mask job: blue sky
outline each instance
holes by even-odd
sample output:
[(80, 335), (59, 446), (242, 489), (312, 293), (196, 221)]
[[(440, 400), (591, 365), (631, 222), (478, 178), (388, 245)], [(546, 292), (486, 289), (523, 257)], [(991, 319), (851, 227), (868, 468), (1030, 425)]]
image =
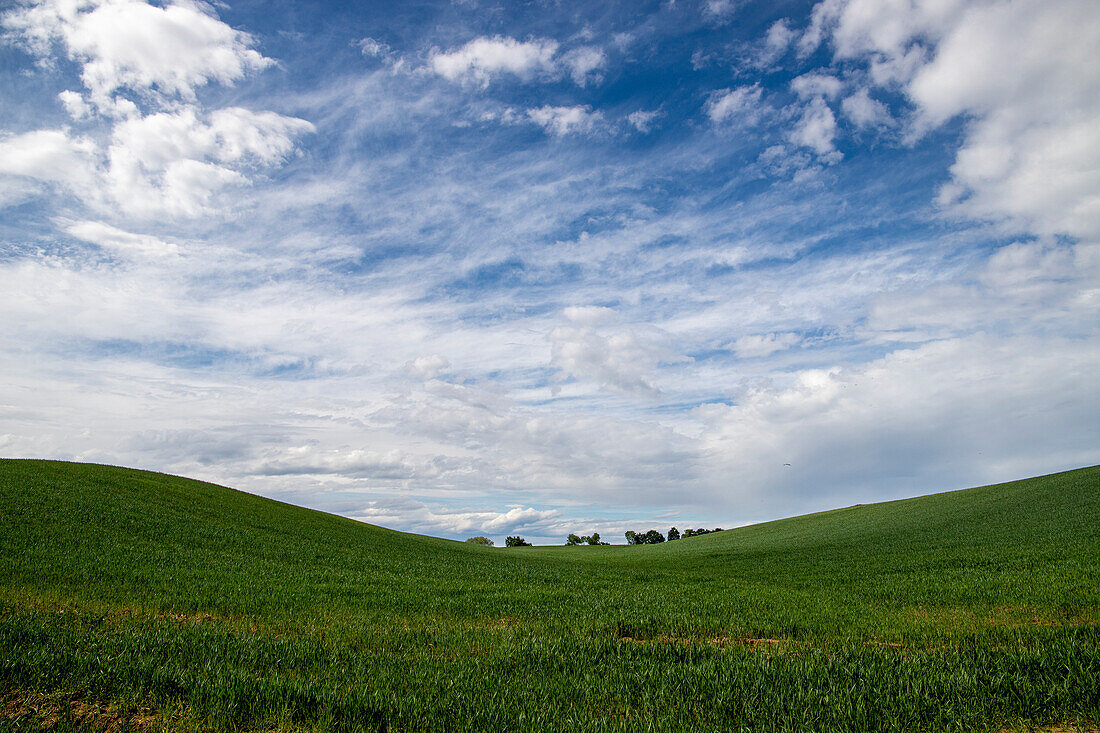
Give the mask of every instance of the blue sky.
[(518, 534), (547, 543), (594, 530), (619, 540), (625, 529), (731, 525), (1095, 464), (1100, 457), (1100, 63), (1100, 15), (1093, 2), (824, 0), (820, 2), (481, 3), (140, 2), (136, 0), (49, 0), (5, 5), (0, 19), (0, 453), (114, 463), (185, 474), (400, 529), (451, 537)]

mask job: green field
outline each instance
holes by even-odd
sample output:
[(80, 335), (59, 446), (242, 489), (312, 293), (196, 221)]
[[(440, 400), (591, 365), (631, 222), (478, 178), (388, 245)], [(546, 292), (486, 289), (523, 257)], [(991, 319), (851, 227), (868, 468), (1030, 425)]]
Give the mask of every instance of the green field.
[(192, 480), (127, 469), (43, 461), (3, 460), (0, 471), (0, 725), (18, 729), (415, 730), (541, 731), (662, 730), (946, 731), (1019, 729), (1100, 722), (1100, 467), (902, 501), (854, 507), (650, 546), (495, 549), (391, 531)]

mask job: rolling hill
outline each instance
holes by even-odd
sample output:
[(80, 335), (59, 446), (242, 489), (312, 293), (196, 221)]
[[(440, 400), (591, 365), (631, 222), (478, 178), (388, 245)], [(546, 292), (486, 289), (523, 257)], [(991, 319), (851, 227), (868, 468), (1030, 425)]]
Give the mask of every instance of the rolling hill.
[(901, 501), (847, 508), (652, 546), (495, 549), (392, 531), (192, 480), (130, 469), (46, 461), (4, 460), (0, 462), (0, 683), (7, 724), (19, 728), (130, 728), (288, 730), (973, 730), (1100, 721), (1100, 467)]

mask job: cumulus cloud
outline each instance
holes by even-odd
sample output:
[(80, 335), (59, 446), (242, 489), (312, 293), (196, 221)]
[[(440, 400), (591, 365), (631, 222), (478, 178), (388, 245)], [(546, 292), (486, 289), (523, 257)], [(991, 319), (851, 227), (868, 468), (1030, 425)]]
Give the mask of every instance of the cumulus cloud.
[(224, 108), (202, 116), (191, 106), (175, 112), (165, 112), (123, 120), (115, 126), (108, 154), (109, 162), (105, 177), (116, 203), (131, 214), (151, 216), (161, 213), (180, 216), (196, 216), (210, 209), (212, 198), (225, 187), (247, 183), (246, 168), (255, 165), (271, 165), (281, 162), (294, 148), (295, 138), (314, 129), (310, 122), (269, 112), (254, 112), (241, 108)]
[(802, 109), (800, 118), (788, 137), (791, 142), (813, 150), (817, 155), (831, 160), (839, 156), (835, 146), (835, 140), (837, 133), (837, 125), (835, 117), (830, 107), (822, 98), (816, 97)]
[(503, 36), (475, 38), (457, 49), (447, 52), (436, 49), (430, 55), (429, 66), (436, 74), (450, 80), (486, 88), (494, 78), (506, 75), (528, 82), (535, 80), (557, 80), (567, 75), (579, 87), (600, 84), (607, 66), (607, 55), (601, 48), (594, 46), (581, 46), (559, 53), (560, 44), (552, 39), (539, 38), (523, 41)]
[(611, 309), (593, 306), (567, 308), (562, 313), (572, 325), (556, 327), (550, 334), (552, 349), (551, 364), (567, 378), (593, 383), (601, 387), (639, 396), (653, 397), (661, 394), (650, 374), (658, 364), (664, 362), (682, 362), (687, 360), (675, 354), (669, 348), (666, 335), (652, 328), (629, 327), (618, 323), (618, 315)]
[(432, 355), (419, 357), (412, 361), (406, 363), (406, 368), (410, 373), (425, 379), (433, 379), (451, 367), (450, 362), (444, 357), (438, 354), (432, 354)]
[(136, 0), (45, 0), (10, 11), (2, 18), (5, 27), (22, 38), (27, 48), (47, 61), (55, 43), (60, 44), (68, 58), (82, 65), (81, 78), (94, 103), (102, 109), (115, 108), (113, 97), (124, 87), (147, 96), (179, 96), (192, 100), (196, 89), (214, 80), (228, 85), (273, 63), (254, 49), (250, 35), (234, 29), (207, 12), (207, 6), (189, 2), (170, 2), (160, 7)]
[(775, 60), (787, 51), (796, 34), (791, 27), (788, 19), (784, 18), (777, 21), (770, 26), (766, 36), (766, 47), (770, 57)]
[(758, 83), (750, 86), (746, 86), (719, 91), (712, 94), (707, 103), (706, 110), (708, 116), (713, 123), (718, 124), (730, 122), (743, 125), (751, 125), (756, 123), (760, 118), (762, 107), (762, 90)]
[(823, 97), (831, 100), (836, 98), (840, 93), (843, 87), (842, 82), (834, 76), (818, 73), (807, 73), (793, 79), (790, 83), (790, 87), (800, 98), (809, 99), (816, 97)]
[(603, 119), (602, 114), (597, 111), (593, 112), (589, 106), (545, 106), (528, 110), (528, 116), (531, 121), (543, 128), (551, 134), (559, 137), (568, 135), (589, 133), (595, 130)]
[(249, 180), (246, 171), (254, 166), (279, 164), (292, 150), (297, 137), (314, 129), (311, 123), (270, 112), (257, 113), (240, 108), (226, 108), (201, 116), (193, 106), (174, 111), (123, 119), (114, 126), (110, 145), (104, 152), (89, 138), (74, 138), (64, 130), (41, 130), (0, 139), (0, 173), (33, 178), (67, 188), (91, 205), (107, 204), (139, 216), (171, 215), (194, 216), (210, 210), (213, 197), (227, 186), (246, 184)]
[(58, 94), (59, 99), (69, 115), (75, 120), (79, 120), (88, 116), (92, 109), (80, 94), (71, 90), (65, 90)]
[(29, 177), (66, 187), (86, 204), (140, 216), (197, 216), (217, 209), (213, 198), (230, 186), (249, 184), (252, 170), (281, 163), (295, 147), (296, 138), (315, 129), (307, 121), (270, 112), (256, 112), (235, 106), (204, 113), (194, 98), (198, 88), (213, 81), (229, 85), (273, 62), (252, 49), (252, 38), (217, 19), (206, 4), (174, 2), (159, 6), (133, 0), (43, 0), (11, 10), (2, 19), (9, 33), (48, 66), (56, 49), (79, 65), (87, 97), (69, 89), (58, 97), (71, 117), (82, 120), (99, 113), (112, 124), (109, 146), (103, 151), (90, 137), (73, 137), (68, 130), (39, 130), (0, 141), (4, 154), (0, 173)]
[(561, 62), (568, 71), (573, 81), (579, 86), (583, 87), (601, 82), (603, 78), (603, 72), (607, 64), (606, 54), (600, 48), (587, 46), (571, 50), (562, 56)]
[(893, 123), (893, 119), (885, 105), (881, 102), (872, 98), (868, 89), (863, 88), (842, 100), (841, 109), (845, 116), (858, 128), (879, 127), (885, 127)]
[(558, 42), (547, 39), (537, 39), (529, 41), (518, 41), (510, 37), (495, 36), (475, 38), (452, 52), (435, 51), (430, 58), (430, 64), (434, 72), (452, 81), (467, 81), (486, 87), (492, 78), (501, 74), (509, 74), (526, 81), (541, 73), (552, 73), (556, 67), (555, 58), (558, 48)]
[[(1095, 62), (1095, 50), (1100, 44), (1100, 24), (1081, 21), (1096, 14), (1089, 0), (1012, 0), (1008, 2), (967, 4), (957, 1), (905, 5), (836, 0), (827, 0), (814, 7), (813, 22), (802, 38), (804, 48), (813, 48), (828, 36), (838, 57), (865, 61), (878, 84), (899, 86), (917, 110), (914, 136), (961, 115), (967, 120), (965, 138), (951, 170), (952, 179), (941, 195), (941, 201), (968, 216), (1003, 221), (1035, 233), (1097, 238), (1100, 234), (1100, 138), (1092, 132), (1100, 125), (1100, 67)], [(857, 120), (877, 113), (859, 99), (848, 107)]]

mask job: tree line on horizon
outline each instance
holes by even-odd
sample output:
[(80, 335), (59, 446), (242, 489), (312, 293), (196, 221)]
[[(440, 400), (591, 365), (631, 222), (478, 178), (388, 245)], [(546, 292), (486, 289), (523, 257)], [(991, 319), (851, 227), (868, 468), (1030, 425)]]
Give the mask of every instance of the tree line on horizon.
[(590, 545), (609, 545), (610, 543), (601, 541), (599, 532), (595, 532), (591, 535), (579, 536), (575, 534), (569, 534), (565, 544), (569, 546), (573, 546), (585, 544)]
[[(638, 532), (629, 530), (625, 532), (625, 537), (628, 545), (658, 544), (666, 541), (666, 537), (657, 530), (652, 529), (642, 532)], [(667, 540), (670, 541), (688, 537), (723, 531), (721, 527), (710, 530), (702, 528), (694, 529), (689, 528), (681, 534), (675, 526), (668, 531)]]
[[(628, 545), (658, 544), (666, 541), (666, 536), (655, 529), (640, 532), (629, 530), (624, 533)], [(569, 546), (592, 545), (610, 545), (610, 543), (602, 541), (599, 532), (594, 532), (590, 535), (578, 535), (572, 532), (568, 535), (565, 544)], [(682, 533), (674, 526), (667, 532), (667, 541), (724, 531), (721, 527), (710, 530), (704, 528), (688, 529)], [(522, 536), (507, 536), (506, 541), (506, 547), (531, 546)], [(483, 536), (469, 537), (464, 542), (489, 546), (495, 545), (492, 540)]]

